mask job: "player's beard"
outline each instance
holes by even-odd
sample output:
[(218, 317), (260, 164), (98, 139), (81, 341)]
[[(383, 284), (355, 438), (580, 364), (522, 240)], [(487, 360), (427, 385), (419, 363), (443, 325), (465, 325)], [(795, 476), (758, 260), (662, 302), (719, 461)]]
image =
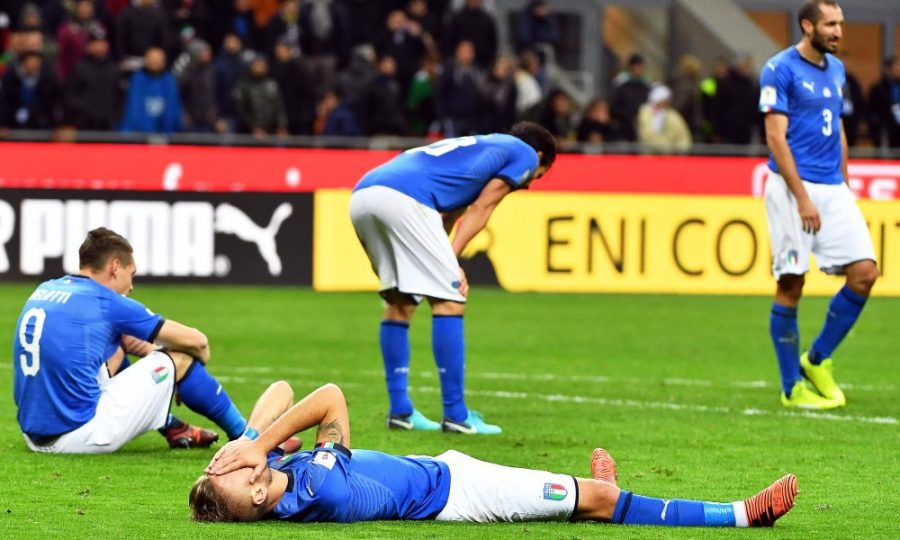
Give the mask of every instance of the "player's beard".
[(829, 53), (833, 54), (837, 52), (839, 40), (835, 40), (833, 43), (829, 42), (829, 37), (819, 33), (814, 29), (810, 42), (814, 49), (815, 49), (822, 54)]

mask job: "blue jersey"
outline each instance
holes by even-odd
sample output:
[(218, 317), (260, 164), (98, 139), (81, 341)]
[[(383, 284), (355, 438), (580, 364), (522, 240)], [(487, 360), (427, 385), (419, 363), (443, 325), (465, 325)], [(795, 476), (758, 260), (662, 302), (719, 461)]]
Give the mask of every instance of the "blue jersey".
[(97, 376), (102, 364), (118, 349), (123, 333), (148, 341), (153, 341), (163, 322), (162, 317), (151, 312), (138, 302), (121, 295), (85, 276), (65, 276), (42, 284), (29, 297), (17, 322), (13, 348), (14, 380), (14, 398), (18, 408), (18, 419), (22, 432), (35, 437), (57, 436), (79, 427), (94, 417), (100, 392)]
[[(771, 58), (760, 74), (760, 110), (764, 113), (780, 113), (788, 116), (787, 142), (792, 152), (799, 176), (806, 181), (825, 184), (841, 184), (844, 180), (842, 172), (841, 125), (840, 121), (843, 104), (842, 93), (846, 78), (843, 64), (833, 55), (825, 53), (824, 65), (818, 66), (804, 59), (795, 47), (790, 47)], [(779, 172), (774, 157), (770, 156), (769, 165), (772, 171)]]
[(270, 454), (269, 467), (288, 474), (288, 484), (285, 492), (270, 514), (275, 519), (305, 522), (348, 522), (382, 520), (421, 520), (434, 518), (445, 506), (449, 497), (450, 475), (447, 465), (430, 458), (399, 457), (369, 450), (354, 450), (352, 454), (345, 448), (335, 445), (281, 457), (275, 454)]
[(402, 153), (386, 163), (368, 172), (355, 187), (354, 191), (374, 185), (385, 186), (399, 191), (440, 212), (450, 211), (466, 207), (474, 201), (491, 178), (499, 178), (507, 182), (514, 190), (523, 187), (533, 176), (539, 164), (537, 153), (532, 147), (516, 137), (504, 134), (477, 135), (442, 140), (427, 146), (415, 148)]

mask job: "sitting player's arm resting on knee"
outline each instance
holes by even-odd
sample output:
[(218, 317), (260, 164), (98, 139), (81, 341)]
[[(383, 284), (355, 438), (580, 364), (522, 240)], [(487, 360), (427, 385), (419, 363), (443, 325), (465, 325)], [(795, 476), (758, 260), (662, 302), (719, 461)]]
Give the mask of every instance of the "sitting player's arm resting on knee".
[(124, 352), (141, 358), (145, 357), (156, 350), (156, 346), (151, 343), (129, 335), (123, 335), (121, 341)]
[(162, 346), (188, 354), (204, 363), (208, 362), (210, 358), (210, 352), (208, 340), (205, 334), (194, 328), (188, 327), (175, 321), (166, 319), (158, 333), (156, 340)]
[(471, 204), (463, 215), (452, 242), (453, 251), (458, 258), (466, 246), (486, 225), (493, 211), (506, 195), (511, 192), (511, 186), (505, 181), (497, 177), (488, 182), (477, 198)]
[(287, 382), (283, 381), (278, 381), (271, 384), (258, 399), (253, 408), (247, 422), (247, 428), (254, 430), (258, 433), (262, 433), (271, 426), (273, 422), (283, 415), (291, 406), (293, 402), (293, 390)]

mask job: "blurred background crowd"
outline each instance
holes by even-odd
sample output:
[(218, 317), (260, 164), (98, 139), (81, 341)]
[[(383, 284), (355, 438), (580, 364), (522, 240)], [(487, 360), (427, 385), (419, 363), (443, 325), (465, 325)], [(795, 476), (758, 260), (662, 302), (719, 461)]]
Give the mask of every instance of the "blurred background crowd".
[[(0, 16), (0, 129), (115, 131), (130, 133), (245, 133), (264, 138), (275, 135), (392, 136), (439, 137), (503, 131), (522, 118), (546, 125), (562, 142), (612, 143), (637, 141), (659, 152), (687, 151), (694, 142), (743, 145), (761, 141), (761, 120), (757, 112), (758, 74), (750, 58), (720, 58), (708, 66), (692, 55), (683, 56), (665, 81), (651, 81), (640, 52), (617, 60), (620, 67), (601, 96), (581, 104), (556, 83), (547, 68), (564, 39), (550, 2), (532, 0), (509, 21), (497, 19), (490, 0), (5, 0)], [(850, 145), (858, 144), (862, 132), (870, 145), (900, 147), (900, 59), (886, 59), (882, 81), (866, 89), (850, 74), (845, 92), (845, 124)], [(510, 44), (499, 44), (499, 24), (509, 24)]]

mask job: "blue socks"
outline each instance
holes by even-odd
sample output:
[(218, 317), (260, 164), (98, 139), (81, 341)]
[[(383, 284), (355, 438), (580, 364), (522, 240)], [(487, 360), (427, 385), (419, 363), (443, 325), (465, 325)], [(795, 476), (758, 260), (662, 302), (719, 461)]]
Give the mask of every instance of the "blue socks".
[(406, 416), (413, 412), (413, 405), (408, 394), (408, 376), (410, 359), (409, 330), (409, 324), (402, 321), (383, 320), (380, 326), (380, 343), (390, 404), (390, 415)]
[(782, 386), (785, 395), (789, 396), (795, 383), (801, 379), (799, 363), (799, 333), (797, 321), (797, 309), (773, 303), (770, 318), (770, 334), (775, 350), (780, 370)]
[(676, 499), (668, 500), (640, 496), (624, 490), (620, 493), (611, 522), (616, 524), (639, 525), (688, 526), (733, 527), (737, 525), (735, 512), (733, 503), (714, 503)]
[(241, 436), (246, 426), (246, 421), (222, 387), (206, 370), (202, 362), (194, 360), (184, 376), (177, 384), (178, 391), (182, 401), (191, 409), (207, 417), (221, 427), (232, 440)]
[(465, 349), (463, 316), (456, 316), (434, 315), (432, 321), (432, 347), (435, 360), (438, 367), (441, 385), (444, 414), (444, 418), (459, 422), (465, 421), (468, 417), (468, 410), (464, 401)]
[(809, 351), (808, 356), (811, 363), (817, 366), (823, 360), (829, 358), (833, 352), (845, 337), (856, 321), (863, 308), (867, 299), (851, 290), (846, 285), (831, 299), (825, 323), (820, 334), (814, 341)]

